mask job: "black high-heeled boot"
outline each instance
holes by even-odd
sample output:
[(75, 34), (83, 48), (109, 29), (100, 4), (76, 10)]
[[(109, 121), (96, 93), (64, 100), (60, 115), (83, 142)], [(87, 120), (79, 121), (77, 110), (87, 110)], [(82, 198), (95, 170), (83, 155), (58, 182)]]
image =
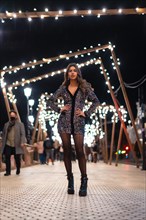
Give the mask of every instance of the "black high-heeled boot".
[(74, 179), (73, 174), (67, 177), (68, 181), (68, 191), (67, 189), (68, 194), (74, 194)]
[(87, 194), (87, 182), (88, 180), (87, 176), (83, 176), (82, 178), (81, 176), (81, 184), (79, 192), (79, 196), (86, 196)]

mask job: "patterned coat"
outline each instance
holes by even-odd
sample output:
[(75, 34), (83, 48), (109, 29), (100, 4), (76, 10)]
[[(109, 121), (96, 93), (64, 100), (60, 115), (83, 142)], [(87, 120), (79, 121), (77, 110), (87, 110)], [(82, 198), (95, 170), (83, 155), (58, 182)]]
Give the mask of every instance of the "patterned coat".
[(60, 109), (57, 104), (57, 102), (56, 102), (58, 98), (62, 98), (64, 101), (64, 105), (70, 104), (69, 105), (71, 106), (70, 110), (63, 112), (60, 114), (58, 122), (58, 132), (60, 133), (79, 134), (84, 134), (85, 121), (85, 117), (81, 116), (77, 116), (74, 114), (75, 112), (79, 107), (82, 111), (85, 105), (85, 100), (89, 100), (92, 103), (90, 107), (85, 113), (85, 114), (88, 118), (91, 114), (96, 108), (99, 103), (99, 101), (92, 89), (86, 89), (85, 96), (79, 87), (78, 89), (77, 89), (74, 95), (72, 95), (66, 86), (61, 85), (59, 89), (55, 92), (53, 96), (49, 99), (48, 104), (53, 110), (59, 113), (60, 113)]
[[(15, 135), (14, 140), (15, 144), (16, 154), (23, 154), (24, 152), (21, 146), (21, 144), (27, 143), (26, 142), (25, 131), (24, 124), (18, 121), (16, 121), (15, 124)], [(3, 131), (2, 142), (2, 153), (4, 153), (4, 150), (7, 139), (7, 135), (9, 123), (8, 121), (7, 123), (5, 123)]]

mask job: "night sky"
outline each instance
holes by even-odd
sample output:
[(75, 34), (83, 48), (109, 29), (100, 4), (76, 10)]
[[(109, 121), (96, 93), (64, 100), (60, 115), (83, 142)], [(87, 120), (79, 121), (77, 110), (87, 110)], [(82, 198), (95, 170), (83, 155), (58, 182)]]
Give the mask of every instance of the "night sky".
[[(63, 17), (56, 20), (53, 18), (35, 19), (31, 22), (25, 19), (6, 20), (3, 24), (0, 21), (0, 69), (10, 65), (14, 66), (22, 64), (22, 62), (27, 62), (55, 56), (73, 51), (81, 50), (85, 47), (96, 46), (100, 43), (102, 45), (106, 44), (110, 41), (112, 44), (116, 45), (115, 52), (121, 63), (120, 68), (124, 82), (129, 83), (135, 82), (144, 76), (146, 72), (145, 70), (146, 58), (145, 52), (146, 50), (146, 15), (118, 15), (114, 16), (102, 16), (98, 18), (95, 16), (88, 16), (83, 18), (79, 17)], [(45, 8), (49, 8), (51, 11), (80, 9), (84, 10), (93, 9), (101, 9), (105, 7), (109, 9), (114, 8), (127, 8), (146, 7), (145, 1), (135, 1), (125, 0), (120, 1), (116, 0), (112, 1), (85, 1), (81, 0), (75, 1), (56, 1), (32, 0), (26, 1), (0, 0), (0, 12), (8, 11), (12, 12), (20, 10), (25, 11), (33, 11), (34, 7), (39, 11), (44, 11)], [(101, 74), (98, 67), (90, 65), (89, 67), (84, 67), (82, 70), (83, 77), (91, 83), (100, 101), (108, 104), (112, 104), (111, 98), (107, 91), (104, 78)], [(42, 68), (37, 67), (31, 71), (23, 70), (11, 75), (5, 74), (5, 80), (8, 84), (25, 77), (26, 79), (38, 75), (59, 69), (65, 68), (71, 62), (82, 62), (88, 58), (87, 56), (83, 59), (72, 59), (68, 61), (65, 60), (46, 65)], [(54, 92), (63, 81), (63, 74), (62, 74), (31, 84), (32, 90), (32, 96), (35, 100), (34, 114), (36, 114), (36, 108), (38, 103), (38, 99), (43, 92)], [(16, 96), (18, 109), (21, 117), (25, 123), (26, 117), (26, 99), (23, 92), (23, 87), (19, 87), (18, 89), (13, 91)], [(110, 74), (112, 84), (118, 89), (119, 84), (116, 73), (111, 67), (111, 61), (108, 52), (101, 52), (95, 57), (101, 56), (105, 66)], [(144, 84), (138, 89), (126, 89), (134, 115), (136, 115), (136, 103), (138, 99), (138, 90), (142, 99), (142, 91), (143, 91), (145, 103), (146, 101), (146, 96), (144, 93), (146, 86)], [(0, 91), (0, 130), (2, 130), (4, 123), (8, 120), (5, 106), (1, 90)], [(125, 106), (121, 91), (120, 89), (117, 98), (120, 103)]]

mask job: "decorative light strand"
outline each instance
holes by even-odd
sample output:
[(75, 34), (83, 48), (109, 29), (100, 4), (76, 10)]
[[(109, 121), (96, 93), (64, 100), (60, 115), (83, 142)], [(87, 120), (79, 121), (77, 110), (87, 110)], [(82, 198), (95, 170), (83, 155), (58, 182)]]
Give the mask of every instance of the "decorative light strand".
[[(146, 14), (146, 8), (140, 8), (136, 7), (138, 8), (124, 9), (105, 9), (107, 8), (100, 9), (90, 10), (92, 9), (84, 10), (77, 10), (77, 9), (65, 11), (60, 10), (58, 11), (51, 11), (46, 8), (44, 11), (39, 11), (35, 8), (33, 12), (27, 12), (29, 11), (23, 12), (20, 9), (19, 12), (10, 12), (6, 11), (5, 13), (0, 13), (0, 19), (18, 19), (27, 18), (25, 19), (32, 18), (42, 18), (43, 15), (43, 18), (58, 17), (67, 17), (80, 16), (82, 17), (91, 15), (94, 16), (100, 16), (117, 15), (121, 14), (126, 15), (135, 15), (139, 14), (142, 15)], [(37, 13), (35, 12), (37, 11)]]
[(106, 45), (101, 46), (99, 45), (96, 47), (92, 47), (91, 45), (89, 49), (85, 48), (84, 50), (73, 52), (66, 54), (61, 55), (54, 57), (48, 58), (44, 58), (41, 60), (35, 61), (37, 60), (31, 61), (28, 62), (30, 63), (24, 63), (23, 61), (22, 65), (14, 66), (15, 67), (9, 66), (9, 68), (6, 66), (1, 70), (0, 71), (1, 74), (3, 75), (10, 71), (10, 72), (14, 71), (18, 71), (23, 69), (25, 68), (32, 67), (34, 66), (43, 64), (48, 63), (48, 64), (54, 61), (59, 61), (59, 60), (68, 58), (77, 56), (82, 55), (93, 52), (96, 52), (104, 49), (108, 49), (112, 47), (111, 44), (108, 44)]
[(12, 103), (16, 103), (17, 102), (17, 98), (16, 100), (15, 95), (13, 95), (13, 94), (8, 92), (7, 94), (8, 96), (9, 101)]
[(3, 88), (7, 85), (5, 81), (4, 82), (4, 77), (1, 77), (0, 80), (0, 87)]
[[(42, 77), (49, 78), (48, 77), (50, 76), (48, 74), (44, 74), (43, 76), (42, 75), (37, 77), (35, 77), (31, 79), (25, 80), (23, 77), (22, 82), (15, 81), (17, 82), (13, 83), (13, 85), (10, 85), (9, 88), (11, 87), (15, 87), (15, 85), (17, 89), (17, 85), (18, 86), (20, 85), (25, 86), (23, 85), (27, 83), (28, 84), (31, 82), (35, 82), (42, 79)], [(110, 41), (109, 44), (107, 48), (111, 50), (112, 50), (111, 43)], [(58, 74), (61, 72), (59, 71), (56, 73), (57, 72), (52, 72), (51, 75), (52, 76), (56, 74), (58, 73)], [(96, 48), (96, 52), (100, 49), (101, 49), (101, 46), (99, 43), (98, 45), (100, 48), (98, 48), (98, 50)], [(34, 64), (38, 62), (36, 60), (35, 59), (33, 62)], [(25, 66), (27, 65), (24, 63), (22, 63), (23, 68)], [(91, 60), (91, 63), (94, 59), (94, 61), (98, 58), (95, 58)], [(89, 47), (93, 49), (93, 46), (91, 46)], [(12, 69), (12, 66), (8, 67), (11, 69)], [(106, 45), (102, 46), (102, 48), (107, 46), (104, 46)], [(69, 51), (69, 53), (72, 53), (72, 51)], [(88, 65), (88, 61), (89, 62), (88, 60), (86, 65)], [(83, 49), (86, 50), (86, 47)], [(119, 58), (116, 59), (119, 61)], [(99, 59), (98, 62), (100, 62)], [(101, 66), (100, 69), (102, 69)], [(109, 75), (109, 73), (106, 74)], [(101, 73), (102, 75), (102, 70)], [(109, 76), (108, 79), (110, 78)], [(82, 53), (81, 55), (83, 55)], [(81, 65), (83, 65), (82, 63)], [(89, 56), (89, 53), (88, 54)], [(6, 67), (5, 68), (6, 70)]]
[[(53, 76), (57, 74), (60, 74), (66, 71), (66, 69), (60, 69), (62, 70), (58, 70), (48, 73), (44, 74), (40, 76), (34, 77), (30, 79), (24, 80), (26, 79), (22, 79), (21, 83), (20, 81), (16, 81), (16, 82), (8, 86), (8, 88), (12, 89), (12, 88), (16, 87), (16, 88), (21, 85), (24, 86), (26, 84), (30, 84), (30, 83), (38, 81), (49, 77), (49, 76)], [(100, 62), (100, 60), (98, 59), (91, 59), (91, 60), (78, 64), (80, 68), (84, 66), (87, 66), (91, 64), (99, 64)]]

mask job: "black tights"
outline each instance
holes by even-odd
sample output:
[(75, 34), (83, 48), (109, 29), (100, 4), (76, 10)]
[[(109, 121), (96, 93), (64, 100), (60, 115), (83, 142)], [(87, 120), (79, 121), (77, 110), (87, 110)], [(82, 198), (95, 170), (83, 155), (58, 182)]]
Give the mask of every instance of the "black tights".
[[(86, 176), (86, 161), (84, 152), (83, 147), (83, 139), (84, 139), (83, 135), (79, 134), (74, 134), (73, 137), (74, 140), (76, 153), (78, 161), (80, 171), (82, 176)], [(72, 170), (71, 155), (72, 151), (71, 150), (71, 134), (63, 133), (60, 134), (62, 140), (64, 152), (64, 162), (68, 177), (69, 176), (72, 174)]]

